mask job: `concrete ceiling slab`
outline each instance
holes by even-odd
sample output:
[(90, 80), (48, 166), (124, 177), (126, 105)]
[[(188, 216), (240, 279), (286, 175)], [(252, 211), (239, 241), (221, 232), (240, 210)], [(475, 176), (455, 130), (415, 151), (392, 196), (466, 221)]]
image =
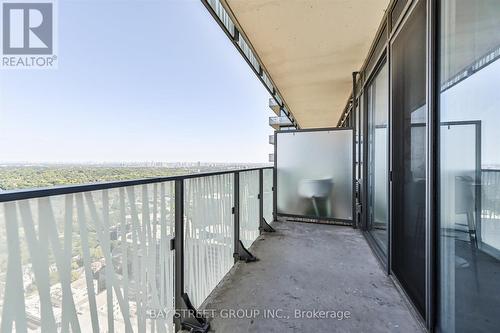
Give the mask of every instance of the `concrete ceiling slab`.
[(335, 127), (352, 89), (352, 72), (361, 68), (390, 0), (225, 0), (225, 4), (229, 9), (265, 67), (301, 128), (328, 127)]

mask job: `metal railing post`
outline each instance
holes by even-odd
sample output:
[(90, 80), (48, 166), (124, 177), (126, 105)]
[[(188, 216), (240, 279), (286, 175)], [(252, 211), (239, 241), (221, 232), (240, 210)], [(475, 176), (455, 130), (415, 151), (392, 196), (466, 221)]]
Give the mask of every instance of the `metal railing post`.
[[(178, 311), (184, 307), (182, 296), (184, 292), (184, 180), (180, 179), (175, 181), (175, 234), (174, 238), (175, 250), (175, 259), (174, 274), (175, 278), (174, 291), (174, 302), (176, 311)], [(180, 315), (176, 313), (174, 321), (176, 331), (181, 330), (181, 319)]]
[(233, 256), (235, 262), (239, 261), (239, 248), (240, 238), (239, 207), (239, 172), (234, 172), (234, 204), (233, 208), (234, 222), (234, 251)]
[[(259, 230), (261, 235), (264, 232), (275, 232), (275, 230), (270, 224), (272, 221), (266, 221), (264, 217), (264, 185), (263, 183), (264, 173), (263, 169), (259, 169), (259, 200), (260, 198), (259, 205)], [(274, 197), (275, 199), (274, 190), (274, 185), (271, 194), (273, 199), (273, 221), (277, 221), (276, 220), (274, 211)], [(273, 180), (274, 178), (274, 168), (273, 170)]]
[(273, 204), (272, 203), (273, 211), (273, 221), (278, 221), (277, 214), (277, 170), (276, 165), (273, 169), (273, 184), (272, 188)]
[(184, 292), (184, 179), (177, 179), (175, 182), (175, 235), (174, 239), (175, 259), (174, 274), (175, 278), (174, 289), (174, 295), (175, 313), (174, 317), (175, 331), (186, 330), (192, 332), (207, 333), (210, 327), (205, 317), (198, 314), (191, 301), (188, 294)]
[(240, 188), (239, 176), (240, 172), (236, 171), (234, 174), (234, 205), (233, 209), (234, 219), (234, 251), (233, 255), (235, 263), (240, 260), (247, 262), (251, 262), (256, 260), (256, 257), (251, 254), (244, 246), (240, 239), (240, 203), (239, 186)]
[(259, 201), (259, 230), (261, 235), (264, 230), (265, 228), (263, 213), (263, 201), (264, 197), (263, 188), (263, 169), (259, 169), (259, 193), (258, 197)]

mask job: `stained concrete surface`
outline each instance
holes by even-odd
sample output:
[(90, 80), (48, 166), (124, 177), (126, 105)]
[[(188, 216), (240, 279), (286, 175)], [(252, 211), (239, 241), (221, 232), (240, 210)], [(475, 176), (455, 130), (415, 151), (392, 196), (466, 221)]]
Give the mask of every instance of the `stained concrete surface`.
[[(251, 246), (251, 252), (260, 260), (252, 263), (238, 263), (209, 297), (202, 307), (210, 317), (211, 331), (232, 333), (243, 332), (421, 332), (425, 331), (416, 319), (392, 282), (377, 262), (363, 236), (360, 232), (349, 227), (291, 222), (275, 222), (273, 226), (277, 232), (263, 235)], [(307, 317), (323, 315), (317, 311), (324, 311), (323, 316), (331, 317), (323, 319)]]

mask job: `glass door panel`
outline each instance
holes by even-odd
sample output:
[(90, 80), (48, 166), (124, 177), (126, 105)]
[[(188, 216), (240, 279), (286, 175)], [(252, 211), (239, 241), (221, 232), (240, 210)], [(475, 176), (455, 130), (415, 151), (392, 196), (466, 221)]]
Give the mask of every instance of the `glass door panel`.
[(492, 0), (475, 1), (461, 0), (442, 0), (440, 8), (440, 67), (439, 116), (441, 124), (438, 137), (440, 142), (439, 163), (439, 238), (439, 330), (443, 332), (498, 332), (500, 325), (500, 155), (499, 151), (500, 141), (500, 97), (499, 93), (500, 79), (500, 6), (498, 1)]
[(425, 309), (425, 216), (426, 160), (425, 156), (426, 134), (426, 107), (425, 103), (426, 87), (426, 16), (425, 1), (420, 0), (412, 12), (393, 42), (391, 50), (392, 109), (392, 170), (393, 174), (392, 195), (392, 234), (391, 269), (423, 317)]
[(368, 87), (367, 92), (368, 132), (368, 217), (368, 229), (382, 251), (387, 256), (388, 240), (388, 133), (388, 104), (389, 100), (388, 81), (388, 74), (387, 65), (384, 64)]

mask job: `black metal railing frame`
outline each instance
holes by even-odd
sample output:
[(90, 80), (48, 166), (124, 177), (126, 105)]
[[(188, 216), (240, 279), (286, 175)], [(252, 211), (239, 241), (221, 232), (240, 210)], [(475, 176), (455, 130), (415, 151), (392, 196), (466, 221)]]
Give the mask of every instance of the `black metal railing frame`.
[[(185, 180), (228, 174), (233, 174), (234, 178), (233, 214), (234, 240), (234, 253), (235, 263), (241, 259), (247, 262), (256, 260), (248, 250), (244, 248), (240, 240), (240, 212), (239, 175), (246, 172), (259, 171), (259, 228), (260, 234), (265, 231), (275, 231), (267, 223), (263, 216), (263, 201), (264, 197), (263, 170), (268, 169), (273, 170), (273, 184), (272, 191), (275, 191), (274, 181), (275, 177), (275, 167), (263, 167), (259, 168), (253, 168), (181, 175), (177, 176), (152, 178), (90, 184), (63, 186), (44, 188), (13, 190), (0, 193), (0, 203), (46, 197), (126, 187), (167, 182), (175, 182), (175, 204), (174, 208), (175, 216), (175, 226), (174, 237), (171, 243), (171, 250), (175, 250), (174, 259), (174, 304), (176, 312), (173, 317), (176, 331), (182, 328), (187, 329), (195, 328), (204, 331), (208, 331), (208, 323), (203, 317), (197, 314), (189, 299), (189, 296), (185, 293), (184, 278), (184, 225), (185, 219), (184, 208)], [(275, 216), (275, 194), (271, 196), (273, 203), (273, 216)]]

